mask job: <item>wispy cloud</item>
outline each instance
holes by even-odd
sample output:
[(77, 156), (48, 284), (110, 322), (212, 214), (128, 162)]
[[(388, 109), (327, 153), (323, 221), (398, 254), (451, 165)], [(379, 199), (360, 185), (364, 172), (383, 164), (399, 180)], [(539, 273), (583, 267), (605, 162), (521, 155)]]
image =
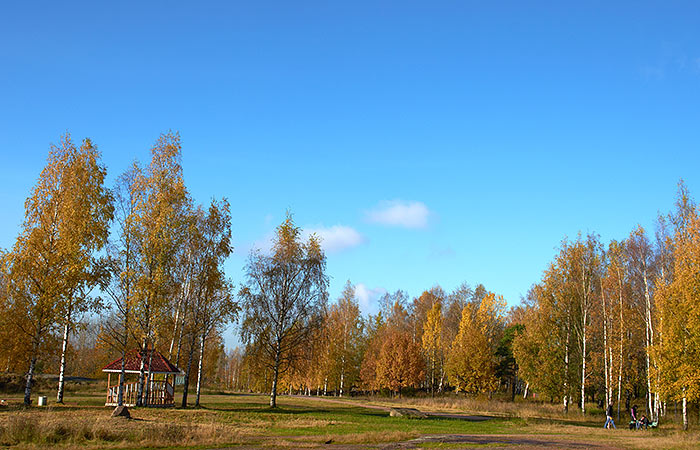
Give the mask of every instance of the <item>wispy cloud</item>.
[(309, 228), (304, 230), (305, 237), (313, 233), (317, 234), (321, 239), (321, 244), (324, 250), (329, 253), (337, 253), (350, 248), (356, 247), (366, 242), (366, 238), (352, 227), (341, 225), (336, 225), (329, 227), (323, 227)]
[(409, 202), (397, 200), (385, 201), (381, 203), (374, 209), (366, 212), (366, 220), (372, 223), (376, 223), (384, 225), (418, 229), (427, 227), (430, 213), (429, 209), (424, 203), (417, 201)]
[(387, 293), (387, 290), (381, 287), (371, 288), (362, 283), (355, 284), (355, 295), (358, 301), (361, 311), (365, 314), (375, 313), (379, 310), (378, 301), (381, 296)]

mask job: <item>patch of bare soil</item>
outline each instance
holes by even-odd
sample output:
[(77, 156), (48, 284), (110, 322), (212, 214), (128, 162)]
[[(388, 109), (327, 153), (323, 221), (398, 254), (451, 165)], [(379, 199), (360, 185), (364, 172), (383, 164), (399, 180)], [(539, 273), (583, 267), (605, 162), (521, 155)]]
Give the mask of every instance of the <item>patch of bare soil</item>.
[(332, 439), (324, 442), (320, 437), (294, 437), (264, 438), (259, 445), (245, 445), (227, 449), (217, 449), (222, 450), (285, 449), (313, 449), (324, 448), (336, 450), (361, 450), (366, 449), (389, 450), (420, 449), (432, 447), (454, 449), (478, 449), (482, 448), (495, 449), (511, 449), (515, 448), (519, 450), (540, 449), (587, 449), (610, 450), (622, 450), (624, 447), (618, 447), (605, 443), (579, 439), (564, 435), (468, 435), (445, 434), (441, 435), (425, 435), (415, 439), (387, 444), (345, 444), (336, 442)]
[(520, 449), (536, 449), (545, 448), (568, 449), (592, 449), (611, 450), (620, 448), (604, 443), (574, 439), (564, 435), (437, 435), (427, 435), (419, 438), (404, 442), (385, 445), (380, 447), (382, 450), (420, 448), (426, 444), (446, 444), (446, 447), (457, 449), (482, 448), (487, 445), (489, 449), (511, 448), (516, 446)]

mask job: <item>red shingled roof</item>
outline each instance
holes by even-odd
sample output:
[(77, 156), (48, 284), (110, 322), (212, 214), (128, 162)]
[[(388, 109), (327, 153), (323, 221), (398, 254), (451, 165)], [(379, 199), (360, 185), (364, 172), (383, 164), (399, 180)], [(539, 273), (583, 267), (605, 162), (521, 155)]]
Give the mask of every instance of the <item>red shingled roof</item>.
[[(153, 350), (152, 357), (152, 373), (159, 373), (178, 374), (182, 371), (174, 365), (159, 352)], [(140, 373), (141, 353), (139, 349), (133, 349), (126, 354), (125, 359), (125, 372), (130, 373)], [(121, 372), (121, 363), (122, 357), (105, 366), (102, 370), (104, 372)], [(148, 372), (149, 353), (147, 350), (145, 364), (145, 372)]]

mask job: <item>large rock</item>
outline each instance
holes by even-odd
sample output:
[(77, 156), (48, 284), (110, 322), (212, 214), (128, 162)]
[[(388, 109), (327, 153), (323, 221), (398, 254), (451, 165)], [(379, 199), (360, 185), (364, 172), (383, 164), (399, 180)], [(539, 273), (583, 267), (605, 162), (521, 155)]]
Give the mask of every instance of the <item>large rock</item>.
[(390, 408), (390, 417), (401, 417), (422, 418), (427, 418), (428, 415), (414, 408)]
[(113, 411), (111, 415), (111, 417), (124, 418), (128, 419), (130, 418), (130, 414), (128, 408), (125, 406), (117, 406)]

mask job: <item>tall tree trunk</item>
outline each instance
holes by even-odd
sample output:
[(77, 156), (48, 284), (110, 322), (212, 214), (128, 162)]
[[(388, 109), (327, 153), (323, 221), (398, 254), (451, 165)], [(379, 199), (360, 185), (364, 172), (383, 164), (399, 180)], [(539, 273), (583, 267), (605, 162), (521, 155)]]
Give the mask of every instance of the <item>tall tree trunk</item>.
[(610, 392), (609, 371), (613, 369), (608, 364), (608, 338), (607, 327), (608, 323), (606, 301), (605, 297), (605, 293), (603, 285), (602, 278), (601, 279), (601, 291), (603, 314), (604, 347), (604, 364), (605, 386), (605, 402), (606, 408), (609, 403), (612, 397), (612, 393)]
[(118, 406), (123, 406), (124, 402), (124, 395), (125, 373), (125, 364), (126, 348), (125, 344), (122, 349), (122, 356), (120, 368), (119, 384), (118, 391)]
[(176, 312), (174, 322), (174, 327), (170, 345), (169, 348), (169, 355), (168, 357), (171, 361), (173, 358), (173, 352), (178, 330), (179, 330), (180, 311), (182, 303), (182, 297), (181, 295), (176, 307)]
[(568, 312), (567, 314), (567, 328), (565, 346), (565, 371), (563, 383), (564, 397), (563, 404), (564, 402), (564, 412), (568, 414), (569, 406), (569, 395), (570, 397), (569, 388), (569, 352), (570, 330), (570, 317)]
[(27, 372), (25, 388), (24, 403), (27, 407), (31, 405), (31, 389), (33, 378), (35, 368), (38, 354), (39, 342), (39, 338), (34, 339), (33, 349), (28, 372)]
[(583, 319), (582, 334), (582, 359), (581, 382), (581, 410), (584, 415), (586, 411), (585, 408), (585, 391), (586, 369), (586, 354), (587, 334), (586, 336), (587, 328), (586, 324), (587, 320), (587, 311), (584, 311)]
[(652, 397), (651, 374), (650, 370), (651, 364), (650, 357), (651, 349), (654, 345), (652, 317), (651, 316), (651, 302), (646, 269), (644, 269), (643, 276), (645, 287), (645, 314), (646, 356), (646, 368), (648, 396), (647, 406), (653, 420), (658, 420), (658, 415), (656, 410), (653, 406)]
[(203, 331), (200, 341), (200, 349), (198, 365), (198, 371), (196, 391), (196, 396), (195, 407), (199, 407), (200, 405), (201, 386), (202, 378), (203, 360), (203, 356), (205, 344), (205, 334)]
[(344, 354), (341, 358), (341, 370), (339, 388), (339, 393), (340, 397), (342, 397), (344, 392), (344, 388), (345, 368), (345, 357)]
[(139, 375), (138, 381), (137, 392), (136, 406), (143, 406), (144, 404), (143, 400), (145, 377), (145, 372), (147, 343), (147, 339), (144, 337), (141, 347)]
[(189, 377), (191, 370), (192, 363), (194, 350), (194, 336), (190, 340), (189, 352), (186, 372), (183, 387), (183, 394), (181, 406), (183, 408), (187, 408), (187, 403), (189, 387)]
[(622, 384), (623, 362), (624, 354), (623, 350), (624, 340), (624, 327), (623, 304), (623, 297), (621, 272), (620, 272), (619, 267), (617, 271), (618, 277), (619, 310), (620, 333), (619, 338), (620, 339), (619, 354), (618, 382), (617, 397), (618, 423), (620, 422), (621, 386)]
[(682, 404), (683, 426), (683, 430), (686, 431), (688, 430), (688, 418), (687, 403), (686, 390), (684, 386), (682, 395)]
[(279, 370), (281, 355), (280, 342), (279, 344), (279, 340), (276, 345), (275, 352), (275, 358), (273, 375), (272, 386), (270, 394), (270, 408), (277, 408), (277, 387), (279, 374)]
[(182, 347), (183, 335), (184, 323), (183, 325), (179, 331), (178, 342), (176, 356), (176, 366), (179, 366), (181, 354)]
[(146, 393), (144, 405), (147, 406), (150, 404), (150, 398), (152, 390), (152, 362), (155, 343), (154, 342), (149, 353), (148, 367), (147, 378), (146, 389)]
[(64, 325), (63, 335), (62, 340), (62, 347), (60, 363), (59, 378), (58, 382), (57, 403), (63, 403), (65, 380), (66, 356), (67, 347), (69, 330), (68, 319)]

